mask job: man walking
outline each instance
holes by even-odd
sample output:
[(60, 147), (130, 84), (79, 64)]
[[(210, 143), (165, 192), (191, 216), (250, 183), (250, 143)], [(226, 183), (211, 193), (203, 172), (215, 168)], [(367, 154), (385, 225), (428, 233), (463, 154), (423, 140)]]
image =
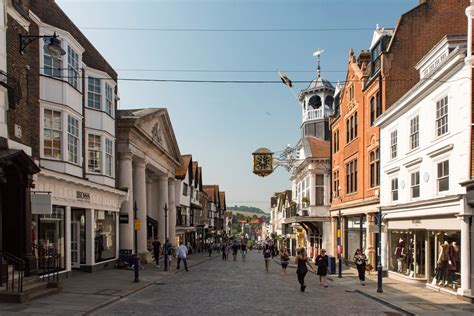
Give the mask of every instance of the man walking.
[(186, 272), (188, 272), (187, 261), (188, 248), (185, 246), (183, 242), (181, 242), (179, 247), (177, 249), (177, 267), (178, 271), (180, 268), (180, 264), (181, 260), (183, 261)]
[(164, 271), (168, 271), (169, 257), (170, 254), (169, 253), (170, 249), (172, 249), (172, 247), (171, 243), (170, 243), (168, 238), (167, 237), (165, 243), (163, 247), (164, 251)]
[(159, 258), (161, 250), (161, 244), (158, 240), (156, 237), (152, 244), (153, 250), (153, 255), (156, 262), (156, 266), (159, 267)]

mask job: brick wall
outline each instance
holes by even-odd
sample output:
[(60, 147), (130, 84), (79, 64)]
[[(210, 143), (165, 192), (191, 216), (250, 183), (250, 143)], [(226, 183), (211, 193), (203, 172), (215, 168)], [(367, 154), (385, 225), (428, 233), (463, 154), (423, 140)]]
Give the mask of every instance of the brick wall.
[[(8, 27), (7, 32), (7, 63), (8, 81), (14, 88), (14, 92), (17, 96), (15, 105), (10, 104), (7, 113), (7, 122), (9, 138), (20, 143), (31, 147), (33, 158), (39, 158), (39, 105), (38, 101), (39, 95), (39, 48), (38, 40), (30, 44), (25, 50), (24, 54), (20, 54), (20, 47), (19, 34), (28, 35), (28, 32), (14, 19), (10, 15), (7, 18)], [(33, 22), (29, 28), (29, 35), (34, 35), (38, 34), (38, 28)], [(22, 136), (19, 138), (15, 136), (15, 125), (21, 126)]]

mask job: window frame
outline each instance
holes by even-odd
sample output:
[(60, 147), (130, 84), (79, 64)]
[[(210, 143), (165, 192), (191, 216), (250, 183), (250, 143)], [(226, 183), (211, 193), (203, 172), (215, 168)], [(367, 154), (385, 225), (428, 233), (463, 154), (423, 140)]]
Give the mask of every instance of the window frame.
[(104, 162), (105, 160), (104, 173), (107, 176), (113, 177), (114, 171), (113, 165), (114, 157), (114, 141), (106, 137), (104, 137), (105, 139), (104, 153), (105, 157)]
[[(391, 179), (391, 200), (392, 202), (400, 200), (399, 199), (399, 188), (398, 177), (396, 177)], [(393, 197), (396, 196), (396, 198)]]
[(370, 188), (375, 188), (380, 186), (380, 152), (379, 148), (377, 148), (369, 152), (369, 158), (370, 180)]
[[(324, 174), (316, 174), (315, 177), (315, 201), (314, 205), (319, 206), (324, 206), (325, 194), (324, 187), (325, 189), (324, 180)], [(322, 183), (318, 184), (318, 178), (321, 179), (322, 177)], [(318, 192), (322, 193), (321, 194), (320, 199), (318, 199)]]
[(111, 85), (106, 82), (105, 85), (105, 112), (112, 117), (114, 117), (114, 104), (113, 99), (114, 95), (113, 88)]
[[(68, 114), (67, 117), (67, 141), (68, 147), (67, 152), (68, 154), (67, 161), (71, 163), (79, 164), (80, 160), (79, 161), (80, 153), (80, 134), (81, 136), (80, 129), (79, 120), (76, 118)], [(71, 124), (75, 121), (78, 125)], [(75, 150), (71, 150), (75, 148)]]
[[(43, 60), (43, 69), (42, 74), (47, 76), (61, 80), (63, 80), (62, 70), (63, 64), (62, 56), (58, 57), (54, 57), (46, 52), (46, 47), (45, 43), (50, 39), (46, 37), (43, 40), (43, 50), (42, 54)], [(58, 45), (62, 46), (62, 41), (60, 41)], [(47, 60), (51, 60), (48, 63)], [(55, 64), (56, 61), (56, 66)]]
[[(410, 175), (410, 196), (412, 199), (416, 199), (420, 198), (420, 172), (418, 169), (417, 171), (411, 172)], [(414, 192), (417, 192), (417, 195), (415, 196)], [(415, 179), (415, 184), (414, 182)]]
[(357, 158), (356, 158), (346, 163), (346, 194), (352, 194), (357, 193), (358, 187), (357, 183), (358, 173), (357, 162)]
[[(63, 112), (56, 109), (48, 108), (43, 108), (43, 138), (42, 142), (43, 146), (42, 151), (42, 155), (44, 158), (58, 160), (63, 160), (63, 144), (64, 140), (63, 129)], [(60, 137), (59, 138), (59, 149), (55, 149), (54, 144), (54, 133), (59, 133)], [(60, 125), (58, 129), (54, 125), (54, 113), (59, 113), (59, 121)], [(51, 112), (51, 125), (47, 127), (46, 112)], [(48, 140), (51, 144), (50, 148), (46, 146), (47, 137), (45, 136), (47, 135), (46, 131), (49, 131), (51, 134), (50, 139)], [(51, 155), (46, 155), (46, 150), (47, 148), (51, 150)], [(59, 157), (55, 157), (54, 151), (59, 151)]]
[(340, 178), (339, 180), (340, 175), (339, 173), (339, 169), (337, 169), (333, 171), (333, 183), (334, 189), (333, 187), (333, 192), (335, 192), (334, 196), (337, 197), (341, 196), (340, 195), (340, 191), (339, 189), (340, 183)]
[(441, 98), (439, 98), (436, 102), (436, 114), (435, 129), (436, 137), (440, 137), (448, 133), (449, 131), (449, 100), (448, 95), (446, 95)]
[[(87, 108), (88, 108), (101, 111), (102, 109), (102, 80), (99, 78), (92, 76), (88, 75), (87, 88)], [(91, 91), (91, 87), (96, 89)]]
[(398, 130), (396, 129), (390, 133), (390, 138), (391, 142), (390, 145), (390, 155), (391, 159), (393, 159), (397, 158), (398, 152)]
[(419, 148), (419, 115), (417, 115), (410, 119), (410, 131), (409, 142), (410, 150), (413, 150)]
[[(447, 159), (437, 163), (437, 182), (436, 180), (437, 186), (437, 193), (449, 191), (450, 187), (449, 180), (449, 159)], [(442, 190), (440, 190), (441, 181), (447, 181), (447, 188)], [(441, 176), (440, 173), (440, 168), (441, 166), (441, 171), (444, 172)]]
[[(92, 133), (88, 133), (87, 136), (87, 167), (88, 173), (95, 174), (102, 174), (103, 169), (102, 166), (102, 151), (103, 153), (102, 144), (102, 135)], [(97, 161), (98, 171), (91, 168), (91, 161), (95, 160), (96, 159), (91, 159), (91, 153), (96, 153), (97, 157), (98, 157)], [(95, 145), (99, 144), (99, 145), (98, 149), (94, 147), (91, 147), (91, 137), (92, 137), (100, 140), (98, 141), (93, 141), (94, 146)]]
[(68, 83), (75, 88), (79, 90), (80, 85), (79, 74), (79, 55), (69, 44), (67, 48), (68, 79)]

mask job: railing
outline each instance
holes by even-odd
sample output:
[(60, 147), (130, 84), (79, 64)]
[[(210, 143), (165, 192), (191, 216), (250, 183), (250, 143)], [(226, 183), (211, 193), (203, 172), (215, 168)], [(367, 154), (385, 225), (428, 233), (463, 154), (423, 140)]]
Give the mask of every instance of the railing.
[(321, 108), (310, 110), (305, 111), (304, 114), (304, 118), (303, 116), (304, 121), (312, 120), (321, 118), (328, 117), (332, 114), (332, 110), (328, 109), (325, 112), (325, 110), (322, 106)]
[[(24, 273), (26, 266), (25, 261), (3, 250), (0, 250), (0, 287), (3, 287), (4, 278), (6, 282), (6, 291), (16, 292), (21, 293), (23, 290)], [(7, 262), (6, 269), (6, 275), (4, 275), (4, 262)], [(10, 274), (9, 267), (11, 267), (11, 276)]]
[(33, 249), (37, 255), (38, 261), (38, 274), (43, 277), (43, 281), (47, 281), (49, 283), (59, 283), (59, 272), (61, 268), (60, 265), (60, 256), (56, 251), (47, 249), (42, 246), (37, 244), (33, 244)]

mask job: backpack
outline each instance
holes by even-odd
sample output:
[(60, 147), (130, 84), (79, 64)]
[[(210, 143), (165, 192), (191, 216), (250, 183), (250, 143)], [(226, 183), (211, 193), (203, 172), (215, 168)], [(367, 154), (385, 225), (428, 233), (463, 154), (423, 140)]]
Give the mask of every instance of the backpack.
[(169, 247), (167, 251), (168, 256), (169, 255), (172, 255), (173, 253), (173, 248), (171, 247)]

